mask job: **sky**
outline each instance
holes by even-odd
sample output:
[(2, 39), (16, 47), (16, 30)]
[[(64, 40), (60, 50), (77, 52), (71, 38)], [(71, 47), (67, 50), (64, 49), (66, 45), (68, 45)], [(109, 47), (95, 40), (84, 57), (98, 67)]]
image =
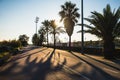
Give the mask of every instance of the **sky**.
[[(29, 38), (29, 43), (31, 43), (31, 39), (33, 35), (36, 31), (36, 26), (34, 21), (35, 21), (36, 16), (40, 17), (39, 18), (38, 24), (38, 30), (42, 24), (40, 23), (43, 22), (45, 20), (52, 20), (54, 19), (58, 21), (60, 20), (60, 18), (59, 14), (58, 14), (61, 9), (61, 7), (60, 6), (64, 4), (67, 1), (71, 1), (71, 2), (76, 4), (76, 7), (80, 8), (78, 12), (81, 14), (81, 0), (0, 0), (0, 41), (7, 40), (9, 40), (18, 39), (20, 34), (21, 35), (26, 34)], [(84, 17), (86, 17), (86, 18), (90, 16), (92, 11), (97, 11), (101, 13), (102, 13), (103, 8), (105, 8), (107, 4), (111, 4), (110, 5), (112, 9), (120, 7), (120, 0), (83, 0), (84, 2)], [(73, 35), (72, 36), (72, 41), (81, 41), (81, 33), (77, 33), (77, 31), (81, 30), (81, 27), (79, 26), (75, 26)], [(96, 36), (88, 34), (85, 34), (84, 40), (88, 41), (91, 40), (98, 40), (98, 38)], [(67, 34), (61, 34), (59, 37), (61, 42), (65, 42), (68, 41), (68, 37)], [(78, 23), (81, 23), (81, 16), (78, 20)], [(51, 41), (53, 40), (49, 37)], [(85, 20), (84, 23), (86, 23)]]

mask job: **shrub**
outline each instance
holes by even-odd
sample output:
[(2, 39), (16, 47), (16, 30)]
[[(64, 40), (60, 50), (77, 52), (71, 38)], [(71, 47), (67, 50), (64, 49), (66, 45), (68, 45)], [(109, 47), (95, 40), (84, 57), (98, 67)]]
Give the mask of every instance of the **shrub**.
[(13, 40), (9, 41), (4, 41), (0, 42), (0, 53), (5, 52), (12, 52), (14, 49), (21, 48), (21, 42), (17, 40)]
[(4, 53), (0, 53), (0, 66), (4, 64), (6, 62), (7, 62), (10, 57), (10, 56), (9, 52), (2, 52)]
[(16, 40), (12, 40), (11, 42), (10, 40), (10, 46), (13, 48), (17, 48), (21, 47), (21, 42)]

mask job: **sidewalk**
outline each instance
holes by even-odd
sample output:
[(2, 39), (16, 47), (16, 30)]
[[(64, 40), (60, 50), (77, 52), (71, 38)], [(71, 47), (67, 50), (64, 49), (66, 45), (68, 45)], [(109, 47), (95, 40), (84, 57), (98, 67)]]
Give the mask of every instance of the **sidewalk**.
[[(109, 74), (103, 71), (98, 70), (100, 67), (105, 66), (104, 64), (97, 61), (99, 59), (102, 61), (102, 57), (101, 59), (98, 55), (99, 58), (96, 57), (92, 55), (82, 55), (79, 53), (74, 52), (72, 53), (64, 50), (60, 50), (58, 49), (54, 50), (53, 48), (48, 48), (42, 47), (44, 48), (38, 48), (32, 49), (32, 48), (26, 52), (23, 53), (15, 56), (13, 58), (9, 63), (5, 65), (0, 68), (0, 80), (118, 80), (116, 79), (115, 79)], [(98, 68), (93, 67), (95, 66), (96, 64)], [(91, 62), (92, 60), (92, 64)], [(94, 60), (95, 59), (97, 60)]]
[(100, 72), (107, 76), (109, 77), (107, 78), (112, 77), (110, 78), (114, 77), (115, 79), (113, 80), (120, 80), (120, 75), (119, 77), (120, 71), (120, 67), (119, 60), (109, 60), (105, 59), (101, 56), (98, 56), (86, 54), (82, 55), (79, 53), (73, 52), (73, 55), (76, 56), (76, 57), (90, 65), (96, 69)]
[(52, 48), (39, 48), (31, 50), (30, 50), (24, 53), (14, 56), (12, 60), (8, 63), (0, 68), (0, 80), (88, 80), (83, 77), (79, 75), (76, 75), (76, 73), (69, 69), (70, 68), (66, 66), (69, 62), (67, 58), (63, 56), (59, 53), (58, 54), (56, 49), (55, 53)]

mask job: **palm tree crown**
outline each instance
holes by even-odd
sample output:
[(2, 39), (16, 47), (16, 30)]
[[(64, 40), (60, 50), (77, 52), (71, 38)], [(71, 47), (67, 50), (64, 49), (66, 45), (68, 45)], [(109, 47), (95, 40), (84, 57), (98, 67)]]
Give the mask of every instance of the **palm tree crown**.
[(108, 35), (112, 35), (112, 37), (113, 39), (118, 36), (120, 35), (120, 32), (117, 30), (120, 30), (120, 20), (119, 22), (120, 16), (120, 7), (116, 12), (115, 9), (112, 13), (110, 5), (107, 5), (106, 8), (103, 9), (103, 14), (96, 12), (97, 11), (91, 12), (92, 14), (93, 15), (89, 17), (91, 18), (85, 18), (85, 20), (86, 20), (92, 24), (93, 24), (93, 26), (89, 25), (84, 25), (88, 28), (90, 29), (88, 30), (86, 30), (84, 31), (92, 34), (96, 34), (95, 35), (101, 38), (104, 38)]
[(51, 29), (50, 27), (50, 32), (48, 33), (53, 34), (54, 38), (54, 48), (55, 50), (56, 42), (56, 37), (55, 37), (57, 33), (59, 35), (61, 33), (65, 33), (65, 32), (62, 28), (57, 26), (55, 22), (55, 20), (51, 20), (50, 23)]
[(81, 17), (80, 16), (78, 12), (76, 12), (80, 9), (76, 8), (76, 4), (74, 4), (70, 2), (67, 2), (63, 5), (61, 5), (61, 12), (60, 10), (59, 14), (61, 18), (61, 21), (64, 21), (64, 26), (66, 30), (66, 31), (70, 37), (72, 35), (75, 24), (76, 23), (78, 22), (77, 18)]
[(107, 7), (103, 9), (103, 14), (100, 13), (95, 11), (94, 12), (90, 12), (93, 14), (89, 17), (91, 18), (85, 18), (85, 20), (86, 20), (92, 24), (93, 25), (89, 25), (85, 24), (83, 25), (89, 29), (84, 31), (87, 33), (90, 33), (95, 35), (103, 39), (104, 43), (104, 47), (103, 45), (104, 49), (103, 52), (105, 55), (111, 57), (109, 56), (113, 56), (110, 54), (113, 54), (115, 50), (115, 46), (114, 42), (113, 42), (115, 38), (120, 36), (120, 6), (116, 11), (115, 9), (112, 13), (111, 8), (109, 4), (106, 6)]
[(60, 18), (61, 16), (61, 21), (65, 22), (64, 23), (64, 26), (69, 37), (69, 51), (71, 51), (71, 36), (73, 33), (74, 27), (76, 22), (77, 24), (78, 20), (77, 20), (80, 16), (78, 12), (78, 10), (80, 9), (76, 8), (76, 4), (74, 4), (69, 1), (70, 2), (67, 2), (63, 5), (61, 5), (61, 9), (63, 9), (59, 12)]
[(50, 26), (50, 21), (46, 20), (45, 19), (42, 23), (42, 26), (43, 24), (45, 31), (46, 29), (47, 37), (47, 46), (49, 46), (48, 41), (48, 34)]

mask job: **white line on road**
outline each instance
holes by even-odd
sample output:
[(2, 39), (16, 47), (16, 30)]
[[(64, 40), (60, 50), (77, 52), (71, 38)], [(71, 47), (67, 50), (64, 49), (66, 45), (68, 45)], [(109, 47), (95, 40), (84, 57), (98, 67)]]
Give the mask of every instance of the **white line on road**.
[(116, 71), (114, 71), (113, 70), (106, 68), (102, 68), (105, 70), (115, 73), (120, 73)]

